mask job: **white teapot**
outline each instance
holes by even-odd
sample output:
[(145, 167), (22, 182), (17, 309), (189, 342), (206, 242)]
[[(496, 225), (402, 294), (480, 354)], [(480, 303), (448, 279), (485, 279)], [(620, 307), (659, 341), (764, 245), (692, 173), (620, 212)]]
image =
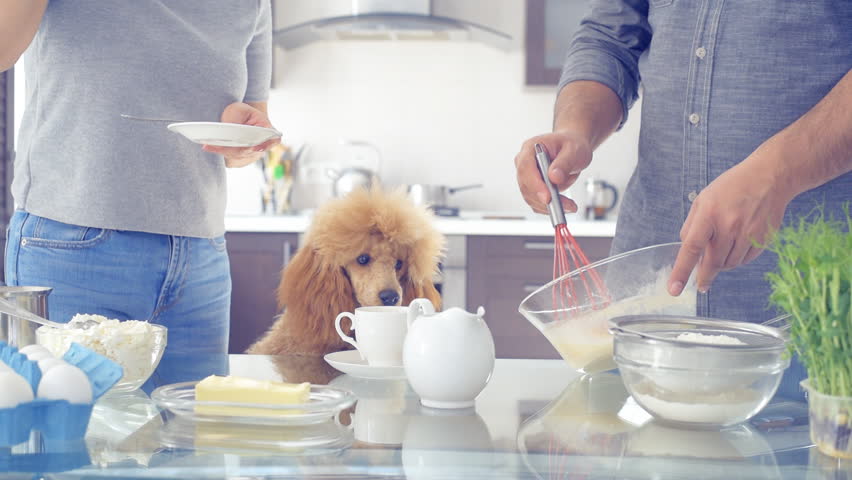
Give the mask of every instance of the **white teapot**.
[(492, 374), (495, 357), (495, 349), (492, 336), (483, 318), (484, 308), (480, 306), (475, 315), (455, 307), (436, 314), (433, 304), (427, 299), (421, 298), (412, 301), (409, 307), (408, 318), (409, 329), (403, 347), (403, 363), (407, 377), (414, 391), (419, 395), (424, 406), (435, 408), (468, 408), (474, 406), (476, 396), (484, 389)]

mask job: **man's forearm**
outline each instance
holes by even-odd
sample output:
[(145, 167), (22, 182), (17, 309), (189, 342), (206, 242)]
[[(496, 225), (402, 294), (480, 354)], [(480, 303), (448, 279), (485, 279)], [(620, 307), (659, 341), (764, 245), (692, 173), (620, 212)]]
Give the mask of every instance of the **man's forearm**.
[(0, 0), (0, 43), (0, 71), (5, 71), (12, 67), (31, 42), (38, 28), (49, 0)]
[(602, 143), (618, 126), (621, 120), (623, 110), (620, 99), (609, 87), (594, 81), (575, 81), (564, 86), (558, 95), (554, 115), (554, 132), (565, 131), (571, 131), (579, 134), (586, 138), (594, 149)]
[(850, 70), (819, 103), (793, 123), (766, 142), (761, 148), (768, 148), (772, 154), (765, 157), (778, 159), (766, 168), (775, 168), (781, 185), (795, 195), (819, 186), (852, 170), (852, 70)]

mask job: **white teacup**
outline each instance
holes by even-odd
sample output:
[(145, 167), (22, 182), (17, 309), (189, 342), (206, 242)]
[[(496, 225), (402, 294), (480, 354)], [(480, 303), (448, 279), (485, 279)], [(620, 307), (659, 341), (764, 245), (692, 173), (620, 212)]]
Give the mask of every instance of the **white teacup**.
[[(354, 313), (348, 312), (342, 312), (335, 318), (335, 327), (338, 334), (344, 341), (354, 346), (358, 351), (362, 359), (370, 365), (377, 366), (401, 366), (403, 346), (408, 327), (407, 322), (408, 306), (371, 306), (355, 308)], [(357, 341), (345, 334), (341, 327), (341, 321), (345, 318), (349, 318), (356, 333)]]

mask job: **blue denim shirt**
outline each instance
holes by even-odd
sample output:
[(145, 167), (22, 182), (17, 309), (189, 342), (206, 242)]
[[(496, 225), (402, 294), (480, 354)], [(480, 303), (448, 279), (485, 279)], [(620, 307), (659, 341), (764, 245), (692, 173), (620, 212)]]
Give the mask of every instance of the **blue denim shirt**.
[[(852, 66), (852, 4), (847, 0), (595, 0), (568, 52), (560, 86), (575, 80), (595, 80), (608, 86), (620, 97), (626, 113), (642, 91), (642, 110), (638, 164), (628, 184), (621, 207), (613, 249), (618, 252), (680, 239), (678, 234), (696, 194), (718, 176), (751, 154), (761, 143), (797, 119), (821, 100)], [(699, 295), (698, 315), (757, 322), (774, 317), (768, 302), (770, 290), (764, 274), (776, 267), (775, 255), (765, 252), (752, 263), (719, 275), (707, 295)], [(795, 198), (786, 211), (785, 224), (812, 210), (819, 203), (825, 203), (827, 213), (842, 214), (841, 204), (852, 199), (852, 174), (847, 174)]]

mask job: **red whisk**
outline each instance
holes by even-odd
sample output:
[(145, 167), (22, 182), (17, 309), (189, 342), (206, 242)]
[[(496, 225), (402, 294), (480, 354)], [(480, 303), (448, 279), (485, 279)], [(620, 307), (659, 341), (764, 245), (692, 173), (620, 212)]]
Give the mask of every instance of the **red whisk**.
[[(547, 173), (550, 163), (549, 155), (541, 144), (535, 144), (535, 155), (538, 167), (545, 183), (551, 195), (551, 200), (548, 206), (548, 211), (555, 230), (555, 242), (553, 276), (554, 280), (560, 279), (553, 289), (554, 301), (554, 309), (563, 314), (579, 313), (582, 309), (577, 307), (588, 306), (596, 309), (609, 305), (610, 297), (604, 284), (598, 273), (594, 269), (588, 268), (589, 261), (567, 227), (564, 211), (557, 190), (548, 178)], [(568, 278), (561, 277), (576, 270), (578, 275)], [(586, 304), (581, 304), (583, 299), (577, 295), (585, 295)], [(578, 292), (575, 283), (579, 284), (583, 291)], [(579, 282), (575, 282), (575, 277), (579, 277)]]

